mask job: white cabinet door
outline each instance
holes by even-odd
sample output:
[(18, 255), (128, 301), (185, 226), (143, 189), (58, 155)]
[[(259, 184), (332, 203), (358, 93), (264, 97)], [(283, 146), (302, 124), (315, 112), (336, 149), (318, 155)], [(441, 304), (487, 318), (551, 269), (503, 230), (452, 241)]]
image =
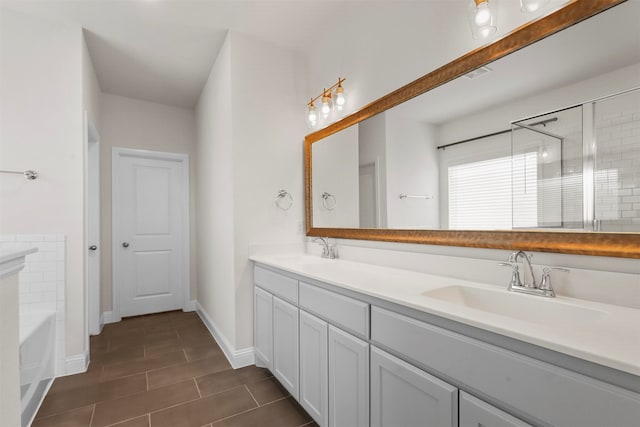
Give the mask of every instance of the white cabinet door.
[(458, 389), (401, 360), (373, 346), (371, 352), (371, 426), (402, 427), (424, 426), (433, 427), (452, 427), (458, 425)]
[(460, 390), (460, 418), (459, 427), (481, 427), (485, 426), (498, 427), (531, 427), (530, 425), (508, 414), (493, 406)]
[(265, 367), (273, 372), (273, 298), (271, 294), (255, 286), (254, 291), (254, 342), (256, 358), (256, 366)]
[(313, 418), (321, 427), (327, 426), (328, 416), (328, 323), (313, 316), (300, 309), (300, 404)]
[(329, 427), (352, 427), (369, 426), (369, 344), (337, 328), (329, 325)]
[(294, 398), (298, 400), (299, 396), (298, 391), (299, 358), (298, 313), (298, 308), (274, 296), (273, 301), (273, 374)]

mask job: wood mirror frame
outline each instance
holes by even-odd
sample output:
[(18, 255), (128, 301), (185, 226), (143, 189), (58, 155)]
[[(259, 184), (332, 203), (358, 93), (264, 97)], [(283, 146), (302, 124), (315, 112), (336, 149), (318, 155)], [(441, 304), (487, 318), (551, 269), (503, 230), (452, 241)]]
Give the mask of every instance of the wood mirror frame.
[(561, 9), (547, 16), (523, 25), (502, 38), (486, 46), (477, 49), (372, 102), (356, 112), (325, 128), (306, 136), (304, 146), (306, 230), (308, 236), (326, 236), (335, 238), (468, 247), (535, 251), (630, 258), (640, 258), (640, 233), (630, 233), (519, 231), (477, 231), (328, 228), (313, 228), (311, 181), (312, 172), (311, 147), (313, 143), (455, 79), (467, 73), (578, 23), (625, 1), (621, 0), (573, 0)]

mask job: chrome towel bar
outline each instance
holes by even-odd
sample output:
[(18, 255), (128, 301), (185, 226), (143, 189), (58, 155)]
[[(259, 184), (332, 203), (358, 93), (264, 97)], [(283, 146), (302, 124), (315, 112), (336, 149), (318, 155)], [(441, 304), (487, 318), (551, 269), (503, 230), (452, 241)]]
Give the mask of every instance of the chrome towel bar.
[(32, 170), (18, 171), (0, 170), (0, 173), (13, 174), (18, 174), (22, 175), (28, 180), (34, 180), (38, 177), (38, 173), (37, 172)]

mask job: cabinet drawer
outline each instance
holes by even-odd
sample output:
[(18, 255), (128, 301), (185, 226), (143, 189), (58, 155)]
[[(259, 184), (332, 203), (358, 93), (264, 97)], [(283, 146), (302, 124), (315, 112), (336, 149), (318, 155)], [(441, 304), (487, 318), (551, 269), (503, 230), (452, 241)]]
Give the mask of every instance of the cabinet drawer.
[(481, 426), (504, 427), (530, 427), (532, 426), (512, 416), (489, 404), (466, 393), (461, 391), (459, 395), (459, 427), (476, 427)]
[(287, 301), (295, 305), (298, 305), (298, 284), (297, 280), (287, 277), (261, 267), (256, 266), (254, 270), (254, 281), (258, 286)]
[(515, 414), (542, 424), (546, 423), (556, 426), (620, 426), (635, 425), (640, 417), (640, 395), (627, 390), (483, 342), (383, 309), (371, 307), (371, 340), (406, 359), (456, 383), (460, 388), (474, 390), (499, 402)]
[(300, 306), (315, 314), (331, 323), (365, 339), (369, 339), (369, 304), (308, 284), (300, 282)]

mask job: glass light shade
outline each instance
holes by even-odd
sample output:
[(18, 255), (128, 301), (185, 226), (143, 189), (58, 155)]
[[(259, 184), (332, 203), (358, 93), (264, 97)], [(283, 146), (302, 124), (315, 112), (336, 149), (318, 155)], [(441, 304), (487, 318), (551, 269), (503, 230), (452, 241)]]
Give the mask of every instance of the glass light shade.
[(318, 127), (319, 123), (319, 119), (318, 114), (313, 104), (310, 104), (306, 110), (306, 121), (308, 128), (313, 130), (314, 129)]
[(477, 5), (476, 13), (474, 19), (476, 25), (482, 27), (489, 23), (491, 19), (491, 13), (488, 6), (487, 2), (483, 2)]
[(474, 39), (481, 39), (486, 38), (493, 34), (497, 31), (497, 22), (498, 0), (468, 0), (468, 17)]
[(322, 103), (321, 112), (323, 119), (327, 119), (329, 116), (332, 110), (332, 106), (330, 94), (324, 94), (322, 98)]
[(342, 111), (346, 101), (344, 94), (344, 90), (342, 86), (340, 84), (336, 90), (335, 101), (335, 107), (338, 111)]
[(520, 0), (521, 7), (521, 11), (527, 13), (531, 13), (536, 11), (544, 7), (548, 4), (550, 0)]

